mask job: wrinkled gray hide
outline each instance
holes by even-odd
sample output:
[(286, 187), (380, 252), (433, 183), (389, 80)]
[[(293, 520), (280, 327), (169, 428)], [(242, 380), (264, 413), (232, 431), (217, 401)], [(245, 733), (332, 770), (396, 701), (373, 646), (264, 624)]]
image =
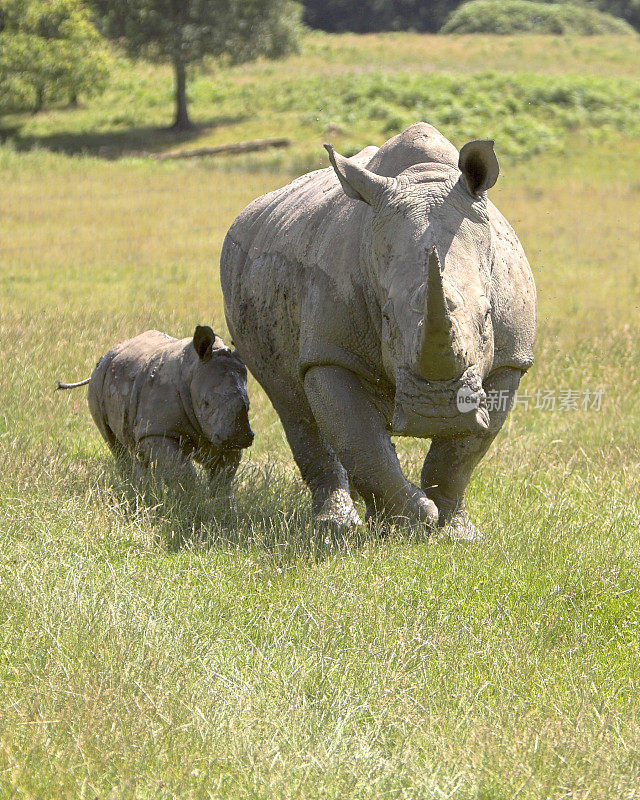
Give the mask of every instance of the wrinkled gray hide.
[[(522, 373), (532, 365), (536, 312), (535, 287), (525, 254), (511, 227), (485, 194), (499, 176), (492, 141), (469, 142), (460, 152), (430, 125), (417, 123), (379, 148), (369, 147), (347, 160), (327, 146), (332, 167), (308, 174), (248, 205), (227, 233), (220, 263), (227, 321), (239, 354), (268, 394), (281, 419), (298, 466), (311, 491), (316, 518), (347, 526), (360, 522), (349, 492), (350, 483), (366, 501), (367, 513), (443, 526), (449, 523), (455, 535), (474, 536), (464, 505), (464, 493), (472, 472), (505, 421)], [(401, 471), (389, 434), (431, 438), (419, 489), (406, 480)], [(497, 410), (486, 403), (488, 392), (501, 392)], [(459, 392), (471, 398), (467, 411), (458, 410)]]
[(166, 477), (172, 479), (193, 475), (192, 459), (204, 464), (215, 483), (228, 491), (240, 461), (242, 449), (251, 445), (253, 437), (248, 418), (249, 402), (246, 389), (246, 370), (239, 356), (224, 345), (208, 326), (197, 326), (194, 338), (178, 340), (153, 329), (117, 345), (100, 359), (89, 381), (88, 402), (93, 419), (110, 448), (119, 456), (134, 455), (139, 469), (154, 465)]

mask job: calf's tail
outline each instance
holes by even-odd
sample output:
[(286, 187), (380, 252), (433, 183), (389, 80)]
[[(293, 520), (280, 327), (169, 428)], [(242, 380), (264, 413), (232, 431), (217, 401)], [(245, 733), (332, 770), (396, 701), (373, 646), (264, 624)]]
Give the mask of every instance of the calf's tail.
[(88, 384), (92, 378), (88, 378), (82, 381), (74, 383), (65, 383), (58, 381), (57, 386), (57, 390), (65, 390), (77, 388), (84, 385)]

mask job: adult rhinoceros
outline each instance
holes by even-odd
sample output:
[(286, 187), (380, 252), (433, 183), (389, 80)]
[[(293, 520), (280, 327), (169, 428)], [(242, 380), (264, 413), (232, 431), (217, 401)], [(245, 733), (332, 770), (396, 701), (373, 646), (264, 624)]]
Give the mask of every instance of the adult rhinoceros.
[[(365, 500), (368, 514), (451, 527), (452, 535), (471, 538), (476, 534), (463, 503), (471, 473), (504, 423), (523, 372), (532, 366), (536, 311), (535, 289), (528, 261), (510, 225), (485, 195), (500, 173), (491, 141), (471, 141), (459, 152), (430, 124), (416, 123), (378, 148), (368, 147), (348, 160), (326, 145), (332, 167), (310, 173), (252, 202), (235, 220), (226, 237), (221, 258), (221, 276), (227, 322), (237, 350), (268, 395), (280, 417), (297, 464), (312, 493), (315, 518), (349, 527), (360, 521), (349, 491), (350, 482)], [(403, 474), (389, 434), (432, 438), (422, 471), (419, 490)]]

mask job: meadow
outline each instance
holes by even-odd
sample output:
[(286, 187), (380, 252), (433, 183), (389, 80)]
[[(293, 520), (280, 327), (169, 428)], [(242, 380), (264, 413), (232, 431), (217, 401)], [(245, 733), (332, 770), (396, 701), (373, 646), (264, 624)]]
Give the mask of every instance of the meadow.
[[(258, 136), (289, 135), (296, 143), (290, 150), (229, 159), (159, 163), (139, 154), (193, 143), (156, 127), (171, 120), (170, 73), (162, 67), (118, 61), (112, 88), (83, 107), (3, 120), (5, 144), (0, 150), (0, 669), (0, 798), (451, 798), (462, 800), (638, 798), (640, 782), (640, 610), (638, 592), (640, 485), (640, 249), (637, 242), (640, 200), (638, 43), (627, 38), (436, 37), (407, 34), (383, 36), (310, 36), (302, 54), (286, 61), (203, 71), (192, 84), (195, 142), (216, 144)], [(249, 382), (256, 441), (240, 467), (236, 513), (224, 512), (203, 491), (186, 498), (138, 495), (118, 471), (90, 418), (83, 389), (63, 396), (54, 391), (56, 379), (84, 379), (110, 344), (151, 327), (186, 337), (199, 322), (226, 333), (217, 271), (220, 248), (228, 225), (247, 202), (307, 167), (324, 166), (323, 139), (348, 152), (385, 139), (419, 117), (435, 123), (458, 146), (476, 136), (493, 135), (503, 171), (490, 195), (518, 231), (534, 270), (539, 294), (539, 338), (534, 366), (522, 381), (522, 399), (471, 482), (468, 509), (486, 538), (476, 545), (429, 539), (415, 532), (364, 530), (340, 538), (313, 527), (309, 501), (273, 410), (255, 382)], [(417, 481), (427, 442), (396, 440), (407, 474)], [(555, 409), (540, 407), (538, 391), (556, 397)]]

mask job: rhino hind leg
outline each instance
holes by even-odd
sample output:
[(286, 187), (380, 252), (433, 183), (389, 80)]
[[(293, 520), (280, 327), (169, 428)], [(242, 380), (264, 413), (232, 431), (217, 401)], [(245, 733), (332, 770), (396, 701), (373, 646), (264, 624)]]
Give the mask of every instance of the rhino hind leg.
[(357, 490), (366, 502), (368, 516), (382, 517), (390, 521), (431, 526), (437, 521), (438, 513), (435, 505), (421, 490), (414, 486), (404, 477), (386, 426), (384, 416), (354, 373), (340, 367), (325, 366), (310, 368), (305, 377), (305, 389), (316, 421), (330, 445), (346, 468)]
[(485, 393), (493, 393), (498, 407), (490, 412), (490, 427), (484, 434), (458, 437), (434, 437), (424, 462), (421, 475), (421, 487), (425, 494), (435, 502), (439, 512), (438, 526), (453, 539), (472, 541), (483, 537), (470, 520), (465, 505), (465, 492), (474, 469), (485, 454), (504, 423), (513, 403), (521, 375), (520, 370), (504, 368), (491, 375), (484, 383)]

